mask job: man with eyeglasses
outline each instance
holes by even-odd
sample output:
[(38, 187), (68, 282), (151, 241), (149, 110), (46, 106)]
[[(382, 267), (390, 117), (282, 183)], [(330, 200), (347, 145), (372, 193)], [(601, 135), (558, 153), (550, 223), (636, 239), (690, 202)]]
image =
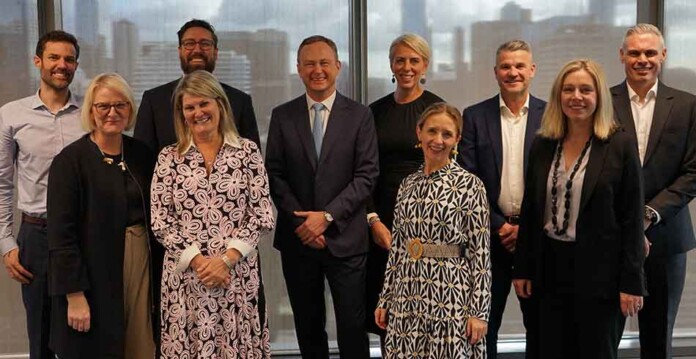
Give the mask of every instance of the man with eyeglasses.
[[(22, 284), (22, 296), (25, 307), (31, 359), (55, 358), (49, 347), (49, 327), (51, 314), (47, 283), (47, 264), (48, 258), (46, 200), (49, 168), (53, 159), (63, 148), (84, 135), (80, 119), (80, 100), (68, 89), (78, 65), (79, 49), (76, 37), (63, 31), (52, 31), (40, 37), (33, 61), (40, 74), (40, 86), (36, 94), (6, 104), (0, 108), (0, 248), (2, 252), (4, 265), (10, 277)], [(15, 186), (15, 174), (17, 178), (17, 208), (21, 213), (21, 225), (18, 234), (13, 233), (13, 209)]]
[[(137, 116), (137, 120), (134, 132), (134, 137), (143, 141), (158, 153), (163, 147), (176, 142), (173, 116), (172, 95), (179, 79), (173, 81), (144, 92)], [(213, 26), (204, 20), (192, 19), (183, 25), (177, 33), (179, 44), (178, 49), (181, 67), (184, 74), (203, 69), (213, 74), (218, 54), (218, 39)], [(247, 94), (226, 84), (221, 83), (231, 105), (235, 124), (240, 136), (251, 140), (260, 146), (259, 134), (251, 97)]]

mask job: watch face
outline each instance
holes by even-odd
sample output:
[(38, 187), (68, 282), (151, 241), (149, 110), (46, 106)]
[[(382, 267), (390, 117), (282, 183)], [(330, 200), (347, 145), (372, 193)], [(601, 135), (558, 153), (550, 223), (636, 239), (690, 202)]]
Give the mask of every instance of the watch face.
[(326, 212), (324, 212), (324, 216), (325, 218), (328, 222), (332, 222), (334, 220), (332, 215), (330, 213)]

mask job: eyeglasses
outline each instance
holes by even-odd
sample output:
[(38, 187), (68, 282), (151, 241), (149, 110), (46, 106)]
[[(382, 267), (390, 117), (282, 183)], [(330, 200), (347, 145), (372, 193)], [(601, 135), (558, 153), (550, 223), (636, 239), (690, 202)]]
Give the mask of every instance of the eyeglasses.
[(192, 40), (186, 40), (181, 43), (181, 46), (186, 50), (192, 50), (197, 46), (195, 45), (199, 45), (200, 49), (205, 51), (209, 50), (214, 47), (214, 42), (210, 40), (202, 40), (198, 41)]
[(115, 103), (96, 103), (92, 106), (96, 109), (99, 114), (104, 115), (108, 114), (110, 112), (111, 108), (114, 108), (117, 112), (121, 112), (129, 108), (131, 103), (127, 102), (117, 102)]

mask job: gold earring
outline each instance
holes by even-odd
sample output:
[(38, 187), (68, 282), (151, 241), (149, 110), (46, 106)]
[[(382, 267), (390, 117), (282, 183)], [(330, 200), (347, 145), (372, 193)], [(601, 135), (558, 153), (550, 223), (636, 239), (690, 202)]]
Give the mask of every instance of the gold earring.
[(458, 152), (456, 148), (454, 148), (451, 150), (451, 154), (453, 158), (457, 158), (456, 157), (458, 154)]
[(421, 142), (419, 142), (413, 147), (416, 148), (422, 148), (422, 146)]

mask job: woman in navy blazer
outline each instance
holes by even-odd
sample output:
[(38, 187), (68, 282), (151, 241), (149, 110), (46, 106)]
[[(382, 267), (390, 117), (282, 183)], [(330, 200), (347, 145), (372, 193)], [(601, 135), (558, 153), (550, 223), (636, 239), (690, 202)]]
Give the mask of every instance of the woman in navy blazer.
[(514, 283), (517, 294), (522, 297), (537, 296), (540, 303), (540, 336), (546, 344), (539, 349), (541, 358), (616, 358), (626, 316), (634, 316), (642, 308), (642, 297), (645, 293), (642, 267), (645, 256), (643, 229), (643, 189), (640, 163), (635, 140), (619, 128), (613, 117), (611, 97), (602, 69), (593, 60), (577, 60), (566, 63), (555, 80), (539, 133), (531, 148), (517, 249), (515, 254)]

